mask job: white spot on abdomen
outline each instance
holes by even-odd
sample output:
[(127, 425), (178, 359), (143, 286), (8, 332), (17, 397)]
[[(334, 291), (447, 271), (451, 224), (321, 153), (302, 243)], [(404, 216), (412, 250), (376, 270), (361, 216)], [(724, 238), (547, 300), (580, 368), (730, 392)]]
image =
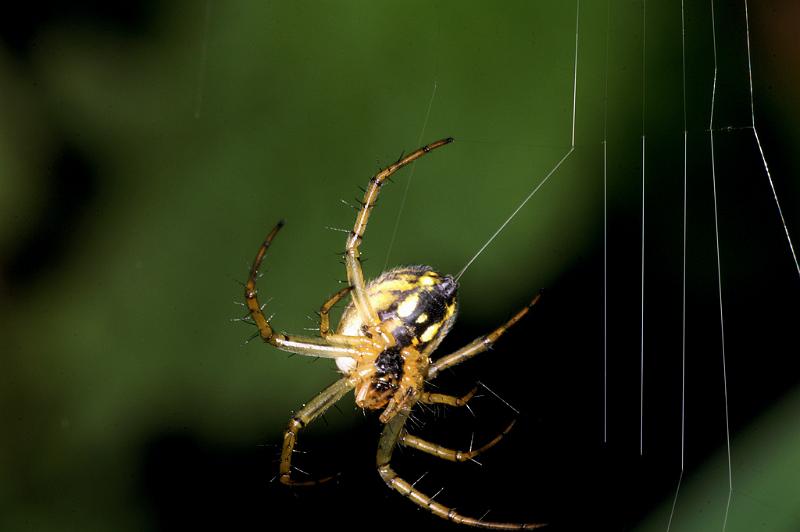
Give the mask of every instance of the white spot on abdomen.
[(417, 306), (419, 301), (419, 296), (416, 292), (408, 297), (398, 306), (397, 311), (397, 316), (404, 318), (410, 316)]

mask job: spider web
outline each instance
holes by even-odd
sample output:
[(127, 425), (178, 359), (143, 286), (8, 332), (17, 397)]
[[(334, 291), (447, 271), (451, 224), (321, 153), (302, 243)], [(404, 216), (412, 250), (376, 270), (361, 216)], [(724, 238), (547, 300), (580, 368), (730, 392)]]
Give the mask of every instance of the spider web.
[[(720, 246), (720, 209), (718, 193), (718, 185), (719, 168), (724, 167), (729, 172), (731, 167), (747, 161), (746, 172), (751, 175), (763, 174), (767, 181), (774, 203), (772, 217), (776, 214), (779, 222), (776, 226), (784, 235), (783, 249), (788, 252), (788, 263), (793, 265), (800, 277), (800, 272), (789, 226), (787, 223), (765, 153), (756, 127), (751, 46), (751, 33), (749, 9), (747, 2), (743, 2), (737, 11), (727, 5), (722, 16), (725, 38), (719, 39), (717, 33), (719, 15), (715, 11), (715, 6), (713, 0), (706, 8), (708, 14), (698, 15), (704, 7), (693, 3), (690, 7), (691, 13), (696, 17), (693, 21), (692, 30), (706, 37), (710, 34), (711, 68), (710, 98), (707, 128), (690, 128), (687, 114), (686, 6), (681, 1), (679, 13), (680, 27), (678, 28), (680, 57), (680, 90), (668, 95), (681, 101), (681, 110), (678, 116), (682, 118), (682, 125), (678, 128), (660, 122), (658, 126), (666, 129), (673, 128), (672, 134), (677, 132), (682, 135), (682, 149), (678, 151), (679, 156), (675, 159), (682, 161), (682, 171), (677, 175), (682, 175), (682, 205), (674, 211), (680, 212), (680, 217), (675, 225), (681, 229), (681, 245), (679, 249), (680, 263), (678, 269), (681, 278), (680, 285), (681, 300), (680, 305), (680, 346), (675, 357), (679, 362), (679, 378), (674, 380), (672, 385), (679, 390), (677, 405), (679, 412), (679, 442), (677, 446), (679, 455), (678, 478), (665, 524), (667, 531), (680, 524), (675, 517), (680, 514), (681, 489), (686, 471), (687, 439), (686, 417), (687, 413), (687, 252), (687, 244), (691, 232), (704, 233), (704, 228), (690, 228), (688, 215), (689, 203), (699, 204), (699, 208), (713, 214), (712, 219), (706, 222), (713, 222), (713, 239), (707, 243), (714, 251), (714, 263), (716, 267), (716, 298), (718, 305), (718, 322), (715, 326), (720, 330), (717, 345), (719, 352), (717, 372), (721, 385), (716, 388), (722, 408), (715, 411), (690, 410), (690, 415), (708, 416), (712, 419), (723, 420), (720, 434), (724, 440), (722, 453), (727, 464), (725, 475), (725, 485), (717, 492), (723, 495), (724, 503), (718, 516), (719, 520), (718, 527), (723, 530), (737, 529), (750, 521), (749, 513), (753, 512), (752, 505), (748, 508), (747, 502), (752, 503), (754, 499), (740, 503), (743, 507), (733, 514), (748, 517), (739, 521), (729, 522), (734, 493), (734, 470), (731, 441), (731, 420), (729, 391), (728, 362), (725, 332), (727, 303), (725, 297), (724, 271), (726, 266)], [(670, 382), (658, 376), (653, 377), (645, 368), (655, 366), (646, 360), (651, 350), (647, 349), (645, 332), (646, 312), (649, 312), (651, 295), (646, 289), (645, 274), (648, 270), (646, 264), (647, 246), (660, 245), (651, 241), (647, 231), (648, 224), (645, 217), (648, 192), (646, 180), (648, 173), (648, 162), (646, 157), (648, 141), (648, 113), (646, 104), (648, 88), (648, 49), (646, 37), (648, 24), (647, 7), (646, 1), (642, 1), (640, 7), (641, 11), (641, 123), (640, 174), (641, 178), (640, 251), (640, 303), (639, 340), (639, 427), (638, 440), (639, 454), (642, 458), (646, 451), (646, 426), (652, 425), (661, 405), (656, 406), (654, 415), (646, 411), (646, 403), (650, 409), (650, 401), (646, 399), (646, 394), (653, 393), (645, 385), (645, 377), (656, 379), (653, 388), (670, 386)], [(608, 332), (608, 179), (608, 109), (609, 89), (608, 85), (611, 30), (614, 19), (611, 14), (617, 15), (620, 10), (631, 10), (632, 4), (628, 3), (624, 7), (614, 6), (607, 1), (605, 45), (605, 70), (603, 78), (603, 100), (602, 141), (603, 219), (603, 340), (602, 352), (603, 364), (602, 377), (603, 381), (602, 406), (602, 442), (608, 447), (614, 447), (609, 443), (608, 422), (609, 417)], [(470, 266), (513, 219), (539, 189), (572, 153), (575, 148), (575, 108), (573, 105), (572, 124), (572, 141), (566, 154), (545, 177), (543, 181), (534, 181), (536, 185), (531, 192), (480, 248), (476, 254), (467, 262), (459, 276)], [(704, 173), (710, 177), (711, 185), (711, 201), (690, 197), (689, 175), (693, 175), (695, 179), (700, 179)], [(751, 133), (754, 144), (750, 148), (757, 147), (759, 160), (750, 162), (744, 155), (740, 160), (738, 154), (743, 142), (739, 137), (733, 142), (729, 139), (719, 140), (719, 136), (735, 136), (742, 132)], [(703, 530), (706, 526), (713, 527), (714, 517), (702, 518), (697, 516), (698, 510), (689, 503), (684, 511), (693, 517), (684, 517), (684, 524), (704, 519)], [(720, 61), (718, 55), (718, 42), (724, 40), (723, 48), (728, 54), (723, 68), (727, 70), (724, 75), (720, 75)], [(693, 57), (690, 61), (690, 69), (700, 70), (703, 61)], [(575, 79), (578, 75), (578, 54), (577, 43), (578, 27), (576, 27)], [(696, 20), (708, 17), (708, 26), (704, 29), (697, 27)], [(705, 473), (699, 472), (700, 465), (695, 461), (692, 468), (697, 477)], [(700, 151), (704, 156), (693, 156), (690, 163), (689, 149)], [(794, 287), (797, 279), (787, 278), (784, 272), (783, 281)], [(708, 146), (704, 149), (700, 146), (703, 134), (707, 135)], [(771, 251), (775, 253), (781, 246), (776, 247), (773, 234)], [(748, 107), (742, 104), (743, 91), (749, 101)], [(718, 93), (718, 77), (725, 82), (719, 84), (725, 88)], [(722, 186), (727, 188), (736, 185), (727, 180)], [(694, 488), (703, 481), (696, 478), (692, 481)], [(784, 336), (775, 344), (780, 345), (789, 339)], [(721, 126), (719, 115), (730, 124)], [(722, 113), (718, 107), (720, 98), (724, 102)], [(765, 224), (763, 231), (774, 231), (776, 227), (770, 228)], [(742, 118), (745, 114), (749, 114), (749, 125)], [(781, 260), (777, 258), (764, 259), (766, 264), (770, 264), (772, 260)], [(738, 423), (739, 429), (743, 428), (743, 415)], [(718, 157), (724, 157), (724, 163), (718, 164)], [(704, 326), (715, 327), (704, 319)], [(704, 344), (709, 340), (705, 338), (696, 341)], [(719, 145), (725, 145), (727, 149), (720, 152)], [(746, 46), (746, 54), (742, 53), (742, 43)], [(766, 530), (775, 525), (761, 525)], [(654, 454), (659, 454), (663, 449), (657, 448)], [(647, 525), (651, 528), (658, 529), (658, 525)], [(426, 126), (430, 110), (430, 106), (426, 115)], [(738, 350), (736, 361), (741, 361)], [(742, 379), (737, 379), (743, 385), (746, 381)], [(693, 91), (690, 98), (694, 97), (697, 91)], [(736, 50), (737, 54), (730, 54), (731, 50)], [(698, 309), (706, 303), (698, 303)], [(690, 316), (694, 309), (688, 308)], [(724, 233), (725, 219), (722, 223)], [(704, 67), (708, 67), (706, 58)], [(664, 94), (656, 89), (660, 96)], [(696, 116), (702, 116), (699, 110)], [(735, 298), (738, 304), (741, 299)], [(707, 445), (706, 441), (699, 446)], [(743, 71), (747, 78), (742, 77)], [(746, 79), (747, 84), (741, 83)]]

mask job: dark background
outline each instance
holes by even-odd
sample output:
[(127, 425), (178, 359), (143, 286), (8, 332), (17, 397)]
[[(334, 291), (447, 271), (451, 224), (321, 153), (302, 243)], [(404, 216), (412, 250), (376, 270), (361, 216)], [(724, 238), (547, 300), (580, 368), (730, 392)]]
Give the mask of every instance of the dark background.
[[(355, 203), (370, 175), (419, 143), (453, 135), (457, 142), (425, 158), (385, 188), (365, 238), (366, 274), (374, 277), (387, 265), (421, 263), (456, 273), (571, 146), (575, 6), (562, 2), (276, 3), (212, 2), (36, 4), (0, 21), (0, 162), (0, 332), (4, 341), (0, 374), (0, 527), (4, 530), (92, 530), (265, 529), (341, 525), (356, 529), (452, 528), (384, 487), (373, 467), (380, 422), (354, 409), (351, 395), (301, 435), (298, 466), (319, 475), (341, 472), (336, 484), (292, 491), (275, 481), (281, 433), (292, 411), (337, 377), (330, 362), (287, 356), (257, 342), (241, 346), (253, 331), (235, 322), (247, 265), (266, 231), (281, 217), (288, 221), (269, 256), (261, 285), (278, 328), (299, 333), (316, 323), (308, 318), (338, 285), (343, 235), (324, 227), (349, 228), (354, 214), (340, 199)], [(461, 317), (439, 353), (455, 349), (499, 324), (544, 287), (542, 303), (491, 352), (436, 380), (441, 391), (462, 395), (479, 380), (520, 411), (519, 417), (486, 390), (474, 402), (475, 415), (446, 409), (420, 413), (422, 436), (457, 448), (482, 442), (517, 417), (513, 433), (475, 464), (450, 465), (409, 450), (397, 450), (395, 468), (419, 488), (467, 515), (550, 523), (548, 530), (665, 530), (681, 469), (683, 117), (680, 4), (648, 3), (643, 80), (642, 3), (581, 3), (574, 153), (461, 279)], [(800, 528), (797, 335), (800, 276), (791, 257), (751, 126), (744, 3), (715, 5), (717, 60), (714, 150), (733, 492), (727, 530), (774, 531)], [(685, 470), (671, 530), (720, 530), (728, 495), (725, 404), (709, 126), (714, 65), (710, 3), (686, 2), (687, 197)], [(798, 7), (778, 1), (749, 6), (756, 124), (791, 234), (800, 232), (798, 137)], [(644, 453), (639, 450), (641, 133), (645, 133)], [(607, 139), (608, 211), (607, 424), (603, 406), (603, 138)]]

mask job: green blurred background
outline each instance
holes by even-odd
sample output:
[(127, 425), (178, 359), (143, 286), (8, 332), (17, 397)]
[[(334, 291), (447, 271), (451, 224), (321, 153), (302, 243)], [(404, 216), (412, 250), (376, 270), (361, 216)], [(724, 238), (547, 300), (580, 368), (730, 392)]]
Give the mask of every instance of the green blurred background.
[[(240, 283), (264, 233), (283, 217), (288, 223), (270, 252), (261, 285), (279, 329), (300, 333), (316, 324), (312, 314), (345, 276), (338, 258), (344, 235), (328, 229), (352, 226), (352, 205), (372, 173), (423, 142), (453, 135), (457, 142), (425, 158), (385, 188), (365, 238), (366, 274), (372, 278), (388, 265), (419, 263), (456, 273), (571, 146), (576, 10), (571, 2), (208, 2), (43, 4), (3, 18), (0, 54), (0, 332), (4, 341), (0, 370), (0, 529), (5, 530), (79, 530), (272, 529), (291, 519), (296, 526), (346, 523), (349, 528), (449, 527), (384, 489), (372, 466), (379, 423), (354, 411), (351, 398), (301, 439), (314, 472), (343, 471), (339, 485), (295, 493), (272, 482), (280, 433), (292, 411), (337, 377), (330, 362), (288, 357), (258, 342), (242, 345), (254, 331), (229, 319), (242, 316)], [(504, 320), (541, 288), (548, 289), (542, 303), (495, 351), (446, 379), (446, 391), (462, 393), (479, 378), (523, 412), (519, 429), (479, 466), (442, 464), (408, 452), (398, 458), (410, 480), (431, 469), (422, 487), (468, 515), (547, 521), (552, 529), (665, 530), (681, 466), (681, 311), (683, 136), (680, 4), (647, 3), (644, 75), (641, 2), (581, 2), (574, 152), (462, 278), (460, 320), (443, 350), (456, 348)], [(715, 146), (734, 488), (728, 530), (800, 530), (797, 327), (800, 286), (751, 131), (743, 1), (716, 7), (718, 64)], [(672, 530), (721, 530), (728, 484), (708, 127), (714, 63), (710, 5), (689, 0), (686, 4), (688, 187), (686, 468)], [(788, 1), (750, 5), (756, 121), (790, 230), (800, 234), (799, 130), (798, 7)], [(427, 414), (424, 431), (456, 447), (497, 430), (512, 413), (487, 396), (476, 420), (458, 413)], [(646, 133), (645, 454), (639, 455), (639, 343), (641, 131)], [(608, 140), (608, 422), (603, 436), (603, 132)]]

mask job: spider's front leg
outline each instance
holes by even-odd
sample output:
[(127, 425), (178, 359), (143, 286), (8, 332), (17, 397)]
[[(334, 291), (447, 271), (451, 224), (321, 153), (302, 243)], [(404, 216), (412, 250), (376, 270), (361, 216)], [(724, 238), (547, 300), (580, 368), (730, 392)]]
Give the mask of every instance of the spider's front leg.
[(345, 253), (345, 261), (348, 280), (352, 290), (353, 302), (364, 325), (373, 326), (381, 323), (376, 312), (369, 301), (361, 267), (359, 247), (364, 235), (370, 214), (376, 203), (381, 187), (390, 176), (403, 167), (433, 150), (452, 142), (453, 138), (445, 138), (422, 147), (400, 159), (396, 162), (382, 170), (371, 178), (363, 199), (353, 229), (347, 239)]
[(544, 524), (512, 523), (485, 521), (460, 514), (456, 510), (437, 502), (431, 497), (423, 493), (397, 474), (390, 465), (394, 448), (404, 434), (404, 426), (408, 418), (410, 410), (403, 410), (385, 425), (379, 444), (377, 455), (377, 466), (379, 474), (387, 485), (419, 506), (444, 519), (460, 524), (490, 529), (503, 530), (520, 530), (541, 528)]
[(245, 301), (251, 317), (257, 327), (262, 340), (284, 351), (303, 355), (330, 358), (345, 357), (358, 358), (359, 352), (357, 348), (346, 344), (333, 345), (324, 338), (308, 337), (276, 333), (263, 313), (262, 307), (258, 299), (258, 292), (256, 285), (260, 267), (266, 253), (274, 238), (285, 223), (281, 220), (270, 232), (260, 246), (252, 265), (244, 291)]
[(334, 383), (317, 395), (292, 417), (284, 434), (280, 463), (280, 481), (284, 484), (294, 486), (305, 486), (312, 485), (327, 481), (334, 477), (327, 477), (319, 480), (305, 481), (296, 481), (291, 478), (291, 460), (299, 431), (305, 427), (329, 408), (354, 387), (355, 381), (349, 377), (345, 377)]
[[(487, 443), (476, 449), (471, 448), (467, 451), (455, 450), (430, 442), (409, 434), (404, 429), (397, 443), (406, 446), (411, 447), (446, 460), (457, 462), (462, 462), (473, 459), (498, 443), (510, 432), (517, 421), (513, 420), (504, 430)], [(465, 407), (469, 408), (468, 403), (479, 389), (475, 387), (463, 396), (459, 397), (437, 393), (424, 392), (420, 394), (419, 401), (426, 404), (442, 404), (455, 407)]]

